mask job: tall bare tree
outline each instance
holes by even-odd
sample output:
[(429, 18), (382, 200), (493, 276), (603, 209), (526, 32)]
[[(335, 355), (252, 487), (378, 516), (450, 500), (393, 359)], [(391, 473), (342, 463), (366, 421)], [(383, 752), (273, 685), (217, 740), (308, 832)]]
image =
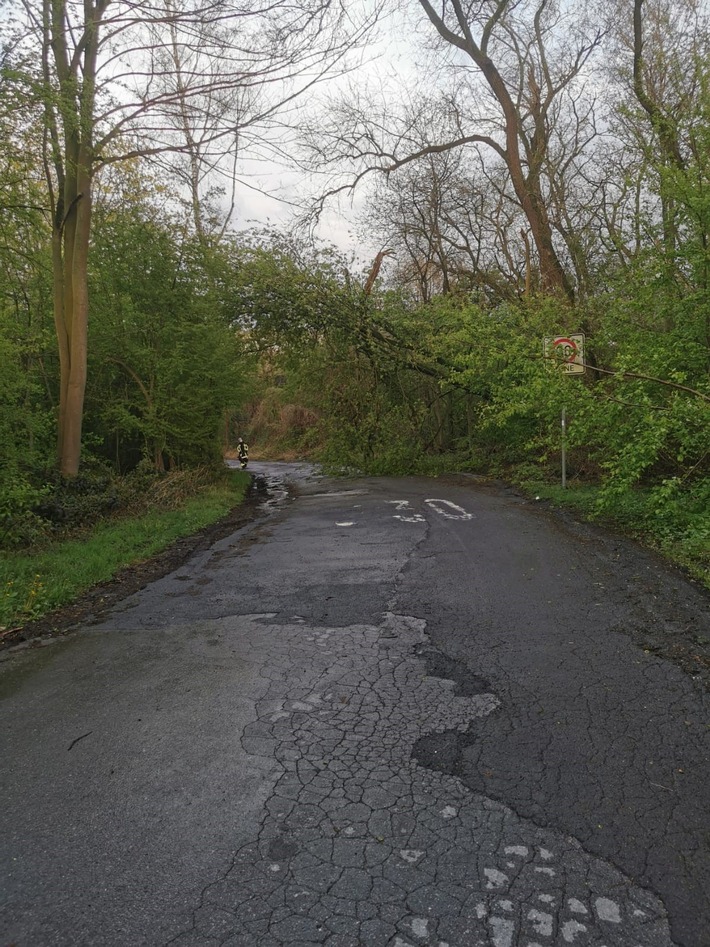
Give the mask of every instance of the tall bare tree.
[[(666, 2), (648, 4), (641, 0), (633, 0), (633, 92), (652, 128), (659, 152), (659, 164), (682, 174), (687, 168), (688, 144), (684, 136), (707, 64), (708, 43), (707, 18), (704, 24), (702, 11), (691, 1), (682, 12), (676, 9), (675, 14)], [(675, 200), (661, 182), (660, 193), (665, 247), (670, 256), (674, 253), (677, 242), (677, 226)], [(646, 40), (649, 33), (653, 36), (649, 45)]]
[(523, 217), (505, 192), (506, 180), (499, 169), (486, 169), (479, 155), (465, 155), (460, 149), (437, 155), (430, 155), (379, 182), (364, 213), (364, 221), (369, 233), (376, 233), (382, 241), (396, 249), (397, 261), (394, 280), (423, 302), (427, 302), (435, 295), (458, 291), (478, 293), (482, 299), (493, 301), (515, 298), (523, 293), (525, 265), (525, 246), (519, 235)]
[(610, 33), (608, 74), (613, 88), (613, 100), (610, 104), (610, 123), (625, 153), (621, 167), (628, 169), (630, 163), (638, 168), (641, 180), (638, 186), (649, 203), (658, 203), (656, 217), (662, 228), (664, 244), (670, 260), (678, 245), (678, 207), (670, 180), (686, 178), (695, 160), (694, 149), (695, 131), (704, 124), (701, 114), (710, 54), (710, 13), (704, 0), (636, 0), (631, 4), (609, 0), (607, 14), (611, 26)]
[[(550, 0), (538, 0), (531, 12), (533, 17), (526, 22), (522, 15), (525, 5), (508, 0), (472, 4), (457, 0), (445, 0), (439, 13), (428, 0), (420, 0), (421, 5), (444, 42), (462, 51), (480, 71), (501, 112), (503, 139), (492, 144), (505, 162), (513, 188), (528, 222), (538, 254), (543, 283), (573, 299), (573, 287), (556, 250), (542, 179), (553, 127), (554, 108), (562, 93), (571, 86), (603, 34), (598, 30), (565, 49), (554, 68), (549, 52), (550, 35), (561, 15)], [(506, 50), (514, 51), (513, 63), (506, 62)]]
[[(552, 175), (565, 175), (587, 141), (579, 124), (577, 144), (566, 157), (556, 147), (556, 138), (563, 119), (583, 95), (583, 76), (590, 57), (601, 43), (603, 31), (554, 0), (445, 0), (435, 7), (429, 0), (418, 0), (428, 22), (437, 30), (442, 78), (423, 86), (409, 86), (407, 103), (375, 100), (359, 94), (339, 106), (324, 143), (322, 121), (311, 143), (316, 162), (350, 162), (352, 176), (347, 184), (330, 188), (328, 195), (356, 186), (373, 169), (390, 174), (422, 157), (473, 146), (487, 152), (492, 165), (504, 168), (510, 183), (510, 196), (521, 208), (537, 257), (542, 286), (573, 301), (575, 292), (565, 234), (554, 232), (564, 224), (551, 213)], [(590, 114), (585, 106), (576, 115), (583, 124)], [(564, 193), (558, 182), (558, 197)]]

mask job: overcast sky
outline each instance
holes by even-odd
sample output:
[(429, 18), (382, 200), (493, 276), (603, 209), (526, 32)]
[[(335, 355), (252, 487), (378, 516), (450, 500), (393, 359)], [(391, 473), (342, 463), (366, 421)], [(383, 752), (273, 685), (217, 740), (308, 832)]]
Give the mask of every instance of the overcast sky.
[[(361, 90), (373, 88), (381, 92), (386, 88), (393, 99), (398, 99), (404, 90), (413, 88), (421, 81), (422, 53), (414, 36), (412, 16), (393, 5), (379, 23), (375, 39), (361, 55), (362, 63), (344, 78), (337, 77), (320, 87), (316, 95), (309, 96), (308, 113), (312, 116), (317, 103), (326, 109), (325, 100), (344, 94), (349, 85)], [(240, 165), (241, 183), (238, 188), (233, 223), (236, 230), (263, 225), (289, 227), (299, 214), (299, 205), (326, 186), (325, 179), (309, 176), (282, 161), (262, 159), (245, 161)], [(346, 193), (328, 202), (315, 235), (334, 246), (368, 267), (381, 245), (369, 237), (361, 222), (370, 188), (366, 180), (354, 194)], [(419, 4), (412, 1), (412, 5), (418, 17)]]

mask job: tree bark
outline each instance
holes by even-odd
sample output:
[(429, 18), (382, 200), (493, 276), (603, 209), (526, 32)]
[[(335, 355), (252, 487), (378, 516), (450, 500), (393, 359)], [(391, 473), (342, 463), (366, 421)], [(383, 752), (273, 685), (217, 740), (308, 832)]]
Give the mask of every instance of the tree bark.
[[(57, 433), (57, 452), (60, 473), (71, 478), (78, 473), (81, 455), (81, 436), (87, 373), (88, 337), (88, 265), (92, 207), (94, 107), (99, 25), (110, 0), (85, 1), (82, 37), (71, 57), (67, 45), (67, 9), (65, 0), (43, 0), (43, 39), (42, 62), (47, 97), (45, 116), (47, 124), (45, 166), (53, 204), (52, 262), (53, 270), (53, 305), (60, 366), (60, 391)], [(59, 89), (54, 93), (53, 76)]]
[(445, 41), (465, 52), (480, 70), (503, 112), (505, 131), (505, 146), (504, 157), (515, 193), (528, 222), (539, 257), (541, 276), (544, 287), (558, 292), (574, 302), (574, 290), (554, 248), (551, 225), (545, 206), (540, 186), (539, 163), (530, 162), (529, 172), (525, 172), (520, 152), (520, 145), (522, 128), (520, 115), (501, 74), (487, 53), (488, 43), (492, 32), (508, 5), (508, 0), (501, 0), (483, 29), (480, 44), (474, 40), (461, 0), (449, 0), (461, 32), (455, 32), (449, 28), (428, 0), (419, 0), (429, 19)]

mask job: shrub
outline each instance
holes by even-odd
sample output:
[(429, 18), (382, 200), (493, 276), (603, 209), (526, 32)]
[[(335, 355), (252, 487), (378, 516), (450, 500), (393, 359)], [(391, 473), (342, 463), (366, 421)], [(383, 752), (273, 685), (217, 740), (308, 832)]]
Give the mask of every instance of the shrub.
[(0, 482), (0, 546), (7, 548), (27, 546), (41, 538), (46, 532), (47, 524), (36, 511), (37, 507), (43, 501), (48, 489), (35, 487), (19, 473), (6, 471)]

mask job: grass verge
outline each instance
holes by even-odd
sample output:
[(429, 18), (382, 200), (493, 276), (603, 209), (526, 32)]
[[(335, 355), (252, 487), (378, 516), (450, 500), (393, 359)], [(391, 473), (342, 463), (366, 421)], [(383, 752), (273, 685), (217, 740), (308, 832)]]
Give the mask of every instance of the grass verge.
[(559, 485), (536, 481), (517, 482), (528, 496), (550, 501), (556, 508), (573, 510), (578, 517), (619, 531), (657, 550), (668, 559), (685, 570), (710, 590), (710, 510), (689, 504), (685, 508), (679, 504), (669, 511), (660, 511), (651, 490), (630, 490), (610, 500), (607, 495), (601, 504), (602, 490), (592, 485), (571, 483), (565, 490)]
[(243, 471), (228, 471), (223, 479), (209, 486), (176, 509), (151, 512), (140, 515), (101, 521), (79, 537), (56, 542), (40, 550), (20, 553), (0, 553), (0, 630), (15, 627), (70, 602), (93, 585), (111, 578), (122, 569), (141, 562), (171, 545), (177, 539), (190, 535), (222, 518), (245, 497), (251, 477)]

